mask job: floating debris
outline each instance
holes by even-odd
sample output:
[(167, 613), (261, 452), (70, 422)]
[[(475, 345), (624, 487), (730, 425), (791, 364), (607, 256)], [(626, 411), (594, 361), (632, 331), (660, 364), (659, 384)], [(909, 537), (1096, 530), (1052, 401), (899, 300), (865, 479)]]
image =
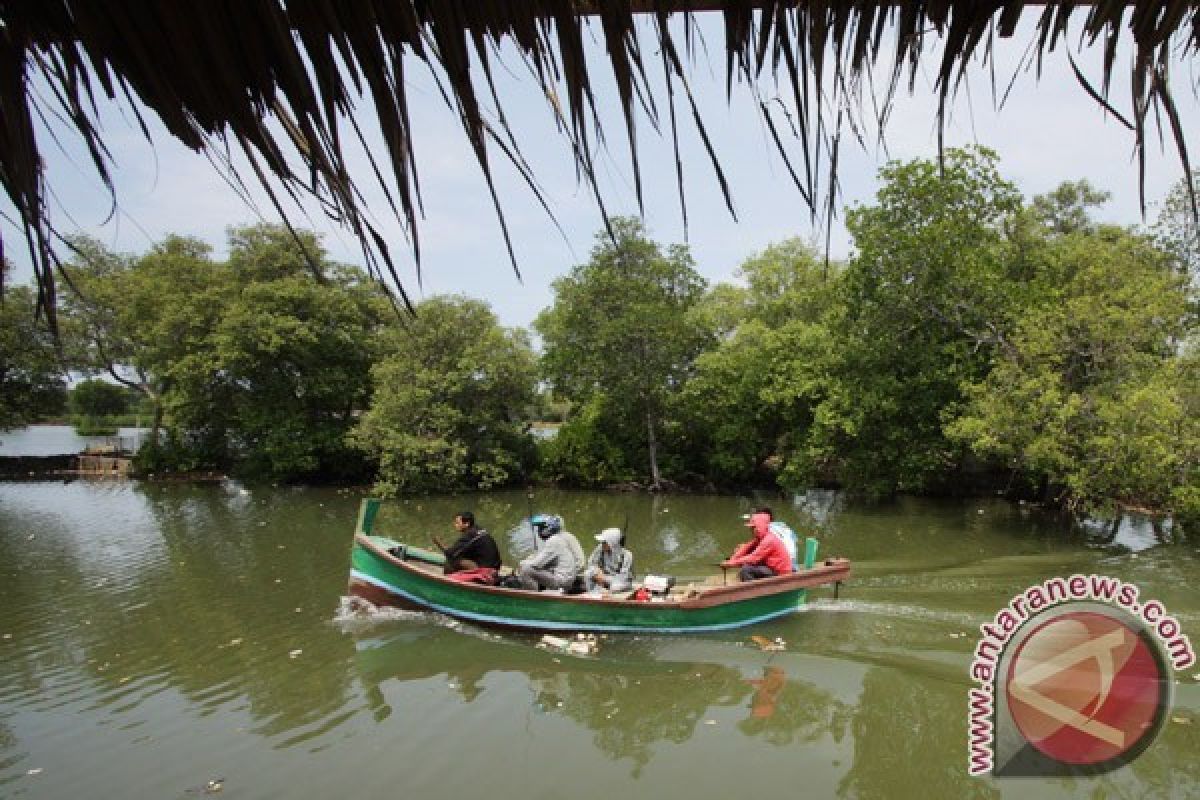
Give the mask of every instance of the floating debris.
[(773, 641), (757, 634), (749, 638), (764, 652), (776, 652), (785, 650), (786, 644), (784, 640), (778, 637)]
[(43, 768), (31, 768), (25, 773), (29, 776), (35, 776), (39, 775), (43, 772)]
[(712, 719), (708, 719), (703, 723), (706, 725), (715, 725), (717, 724), (716, 720)]
[(598, 651), (599, 643), (594, 634), (577, 633), (574, 640), (548, 634), (544, 635), (538, 643), (538, 647), (579, 655), (593, 655)]
[(304, 651), (301, 649), (293, 649), (288, 654), (289, 658), (294, 659), (301, 655)]
[(1184, 725), (1191, 725), (1192, 723), (1191, 719), (1181, 716), (1173, 716), (1172, 721), (1177, 724)]
[(187, 789), (185, 793), (192, 794), (215, 794), (223, 791), (225, 778), (216, 778), (208, 781), (202, 786)]

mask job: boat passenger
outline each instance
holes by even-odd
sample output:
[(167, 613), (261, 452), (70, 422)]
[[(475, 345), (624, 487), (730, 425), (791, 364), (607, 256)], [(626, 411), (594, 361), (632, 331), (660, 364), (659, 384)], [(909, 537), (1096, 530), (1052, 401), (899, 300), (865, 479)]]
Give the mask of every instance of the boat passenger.
[(445, 548), (435, 536), (432, 541), (443, 551), (445, 558), (444, 573), (448, 575), (461, 572), (483, 569), (499, 570), (502, 562), (496, 542), (488, 531), (477, 526), (473, 512), (464, 511), (456, 515), (453, 524), (460, 537), (450, 546)]
[(599, 543), (589, 558), (585, 578), (585, 589), (590, 592), (600, 587), (612, 592), (626, 591), (632, 587), (633, 575), (633, 553), (622, 546), (622, 531), (618, 528), (608, 528), (595, 537)]
[(726, 562), (721, 563), (723, 567), (740, 566), (739, 577), (743, 582), (790, 573), (794, 571), (791, 557), (781, 539), (770, 533), (771, 513), (762, 511), (752, 513), (746, 525), (752, 529), (753, 538), (739, 546)]
[(521, 561), (517, 573), (523, 589), (533, 590), (552, 589), (571, 590), (582, 577), (585, 566), (585, 558), (580, 544), (574, 535), (564, 530), (562, 517), (554, 515), (536, 515), (530, 519), (539, 544), (535, 552)]

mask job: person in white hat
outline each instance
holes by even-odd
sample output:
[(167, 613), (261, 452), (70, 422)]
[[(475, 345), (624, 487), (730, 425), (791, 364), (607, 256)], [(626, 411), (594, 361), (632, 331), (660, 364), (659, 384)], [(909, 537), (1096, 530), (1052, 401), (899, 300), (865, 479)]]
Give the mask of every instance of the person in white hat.
[(632, 586), (633, 578), (633, 553), (621, 545), (622, 533), (619, 528), (607, 528), (595, 537), (599, 543), (589, 558), (585, 574), (585, 584), (587, 591), (591, 592), (601, 588), (614, 592), (629, 590)]

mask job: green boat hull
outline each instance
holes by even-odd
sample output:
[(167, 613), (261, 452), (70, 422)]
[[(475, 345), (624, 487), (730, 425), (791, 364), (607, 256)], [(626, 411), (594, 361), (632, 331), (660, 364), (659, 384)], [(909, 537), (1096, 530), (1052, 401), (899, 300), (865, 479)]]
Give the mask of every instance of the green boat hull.
[[(379, 590), (388, 595), (394, 605), (431, 609), (454, 617), (492, 625), (540, 630), (688, 632), (734, 628), (777, 617), (797, 610), (806, 600), (807, 590), (803, 589), (756, 597), (705, 608), (686, 608), (676, 604), (647, 602), (637, 603), (619, 603), (611, 601), (587, 602), (574, 598), (520, 591), (497, 589), (490, 591), (455, 583), (431, 580), (380, 559), (368, 550), (356, 544), (352, 559), (352, 593), (378, 598)], [(377, 592), (363, 591), (363, 584), (375, 588)]]

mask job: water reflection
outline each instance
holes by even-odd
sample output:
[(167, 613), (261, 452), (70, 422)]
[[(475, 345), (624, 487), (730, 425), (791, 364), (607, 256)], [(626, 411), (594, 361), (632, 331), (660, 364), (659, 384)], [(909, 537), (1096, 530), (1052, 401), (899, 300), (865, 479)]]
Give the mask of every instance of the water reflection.
[(1173, 527), (1170, 520), (1139, 514), (1129, 513), (1110, 518), (1091, 517), (1080, 521), (1079, 526), (1090, 545), (1115, 549), (1125, 552), (1137, 553), (1172, 541)]
[[(4, 659), (5, 697), (30, 700), (56, 684), (58, 700), (90, 696), (89, 708), (121, 707), (166, 689), (178, 692), (197, 713), (205, 714), (234, 705), (246, 708), (256, 721), (255, 731), (270, 736), (312, 727), (315, 736), (324, 720), (343, 711), (349, 696), (354, 645), (327, 624), (330, 600), (344, 585), (344, 564), (331, 564), (310, 542), (312, 531), (296, 526), (286, 495), (275, 493), (263, 501), (241, 507), (210, 487), (135, 485), (111, 492), (75, 484), (57, 491), (53, 507), (39, 505), (47, 523), (26, 538), (0, 535), (0, 561), (14, 566), (4, 585), (5, 606), (22, 609), (13, 635), (22, 639), (12, 656)], [(0, 531), (17, 526), (7, 518), (11, 505), (0, 512)], [(45, 501), (48, 485), (26, 487)], [(343, 521), (354, 503), (348, 498), (337, 512)]]
[[(897, 669), (873, 668), (863, 678), (861, 692), (850, 722), (850, 731), (854, 741), (853, 763), (838, 785), (839, 797), (932, 797), (985, 798), (998, 797), (999, 793), (991, 782), (970, 777), (966, 771), (965, 683), (914, 682)], [(949, 763), (946, 759), (946, 741), (964, 743), (956, 749), (961, 758)]]
[(788, 669), (779, 663), (760, 664), (762, 658), (737, 652), (747, 666), (710, 662), (683, 661), (657, 656), (657, 643), (607, 640), (600, 656), (583, 658), (556, 655), (533, 646), (537, 638), (518, 634), (482, 636), (432, 625), (391, 636), (362, 638), (357, 644), (356, 666), (377, 722), (386, 719), (394, 712), (382, 687), (389, 682), (414, 682), (443, 677), (460, 702), (470, 704), (480, 696), (490, 672), (518, 674), (526, 685), (534, 713), (562, 716), (590, 732), (594, 748), (612, 761), (632, 761), (631, 775), (637, 778), (651, 761), (657, 744), (681, 744), (693, 739), (701, 725), (716, 725), (715, 716), (736, 718), (739, 734), (778, 747), (830, 737), (836, 742), (843, 740), (852, 707), (812, 682), (789, 677)]
[(754, 689), (748, 717), (738, 723), (738, 729), (750, 737), (758, 737), (772, 745), (779, 746), (814, 742), (827, 735), (835, 742), (841, 742), (845, 736), (850, 706), (814, 684), (797, 680), (789, 680), (782, 666), (764, 666), (762, 677), (745, 681)]

